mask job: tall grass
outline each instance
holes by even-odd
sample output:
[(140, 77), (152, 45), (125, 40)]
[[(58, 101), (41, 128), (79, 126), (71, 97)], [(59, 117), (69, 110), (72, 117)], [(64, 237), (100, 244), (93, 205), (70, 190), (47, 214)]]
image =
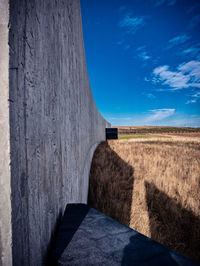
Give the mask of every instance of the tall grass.
[(200, 263), (200, 144), (199, 140), (178, 137), (172, 139), (148, 140), (150, 139), (138, 140), (122, 140), (105, 142), (99, 145), (94, 155), (90, 175), (89, 204), (110, 216), (161, 243), (168, 246)]

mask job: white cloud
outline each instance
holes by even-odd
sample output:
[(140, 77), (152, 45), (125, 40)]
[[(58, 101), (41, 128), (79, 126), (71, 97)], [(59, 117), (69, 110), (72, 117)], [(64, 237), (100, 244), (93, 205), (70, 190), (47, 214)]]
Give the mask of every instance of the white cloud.
[(154, 109), (156, 110), (151, 110), (150, 113), (151, 113), (145, 120), (145, 122), (150, 122), (159, 121), (169, 117), (173, 115), (174, 115), (175, 111), (175, 109)]
[(193, 95), (193, 97), (200, 98), (200, 92), (197, 92), (197, 93)]
[(189, 100), (185, 103), (188, 104), (196, 103), (196, 99), (191, 99), (193, 100)]
[(129, 33), (135, 33), (138, 29), (140, 27), (144, 25), (145, 24), (144, 17), (140, 16), (142, 17), (131, 17), (130, 15), (126, 15), (119, 23), (119, 26), (125, 28), (126, 28)]
[(166, 85), (170, 87), (173, 90), (181, 89), (186, 88), (200, 88), (200, 61), (189, 61), (189, 62), (179, 65), (176, 71), (171, 71), (167, 65), (161, 66), (158, 67), (154, 69), (152, 81), (155, 83), (161, 83), (162, 85)]
[(153, 72), (154, 76), (153, 82), (156, 83), (157, 83), (161, 82), (162, 84), (167, 85), (175, 90), (175, 89), (186, 88), (188, 87), (187, 83), (190, 79), (189, 77), (185, 76), (180, 72), (172, 71), (169, 70), (169, 66), (165, 65), (166, 66), (162, 66), (155, 68)]
[(186, 104), (190, 104), (195, 103), (200, 99), (200, 92), (198, 92), (194, 94), (190, 97), (192, 98), (186, 102)]
[(139, 46), (136, 50), (136, 52), (139, 52), (137, 56), (144, 61), (146, 61), (150, 59), (152, 57), (149, 55), (148, 54), (145, 50), (145, 46)]
[(184, 43), (191, 38), (190, 36), (183, 34), (181, 35), (175, 36), (175, 37), (169, 40), (169, 44), (168, 48), (171, 48), (175, 46), (175, 45), (179, 45)]
[(189, 61), (189, 62), (182, 64), (177, 68), (185, 75), (189, 75), (190, 79), (192, 79), (193, 82), (200, 82), (200, 61)]
[(151, 58), (148, 54), (147, 56), (147, 52), (143, 51), (145, 52), (142, 52), (139, 54), (138, 55), (141, 59), (145, 61)]

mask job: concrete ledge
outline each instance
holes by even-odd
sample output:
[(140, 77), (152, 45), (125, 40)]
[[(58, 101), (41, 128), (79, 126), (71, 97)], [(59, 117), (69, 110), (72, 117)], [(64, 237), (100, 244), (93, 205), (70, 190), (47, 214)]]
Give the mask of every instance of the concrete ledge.
[(199, 265), (168, 248), (125, 226), (119, 223), (115, 220), (101, 213), (85, 204), (68, 204), (57, 236), (52, 254), (51, 263), (53, 265), (118, 265), (138, 265), (142, 266), (153, 265), (168, 265), (173, 266), (177, 265), (186, 266)]

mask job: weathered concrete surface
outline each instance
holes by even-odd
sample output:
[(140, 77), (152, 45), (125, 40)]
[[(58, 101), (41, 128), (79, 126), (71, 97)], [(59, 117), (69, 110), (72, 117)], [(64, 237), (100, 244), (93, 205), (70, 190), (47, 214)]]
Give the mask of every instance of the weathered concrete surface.
[[(109, 125), (100, 115), (95, 105), (89, 83), (86, 66), (82, 33), (81, 14), (79, 0), (65, 0), (61, 1), (53, 0), (9, 0), (10, 13), (9, 28), (9, 53), (7, 44), (8, 20), (1, 27), (1, 49), (3, 76), (0, 81), (3, 86), (0, 109), (1, 113), (1, 136), (4, 136), (0, 143), (1, 153), (3, 160), (1, 164), (1, 187), (1, 223), (2, 227), (1, 238), (3, 265), (10, 265), (13, 258), (13, 265), (42, 265), (45, 261), (46, 255), (58, 222), (67, 203), (74, 202), (87, 202), (88, 182), (91, 158), (96, 145), (105, 138), (105, 127)], [(8, 11), (8, 1), (4, 0), (1, 12)], [(8, 56), (10, 52), (9, 73), (9, 88), (8, 85)], [(11, 155), (11, 179), (9, 168), (9, 151)], [(10, 255), (11, 249), (11, 224), (12, 224), (12, 256)], [(10, 106), (10, 118), (8, 114), (8, 93)], [(12, 211), (10, 209), (10, 186), (11, 188), (11, 205)], [(9, 126), (10, 128), (10, 150), (9, 147)], [(10, 213), (12, 213), (12, 223), (10, 221)]]
[(70, 204), (66, 207), (66, 211), (63, 218), (52, 255), (52, 259), (53, 265), (79, 265), (84, 266), (93, 265), (128, 266), (159, 266), (163, 265), (168, 266), (199, 266), (196, 263), (151, 239), (137, 232), (109, 217), (84, 204)]
[(10, 149), (9, 140), (10, 136), (9, 131), (9, 89), (8, 91), (9, 84), (8, 80), (9, 66), (9, 58), (8, 35), (9, 9), (7, 0), (0, 0), (0, 265), (11, 265), (12, 261), (11, 250), (11, 221), (10, 186)]

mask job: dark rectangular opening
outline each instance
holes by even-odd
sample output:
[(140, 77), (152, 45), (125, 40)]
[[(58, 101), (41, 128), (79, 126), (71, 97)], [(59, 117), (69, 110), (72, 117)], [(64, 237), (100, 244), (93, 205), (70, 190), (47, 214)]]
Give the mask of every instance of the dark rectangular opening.
[(118, 128), (106, 128), (106, 140), (111, 139), (118, 139)]

